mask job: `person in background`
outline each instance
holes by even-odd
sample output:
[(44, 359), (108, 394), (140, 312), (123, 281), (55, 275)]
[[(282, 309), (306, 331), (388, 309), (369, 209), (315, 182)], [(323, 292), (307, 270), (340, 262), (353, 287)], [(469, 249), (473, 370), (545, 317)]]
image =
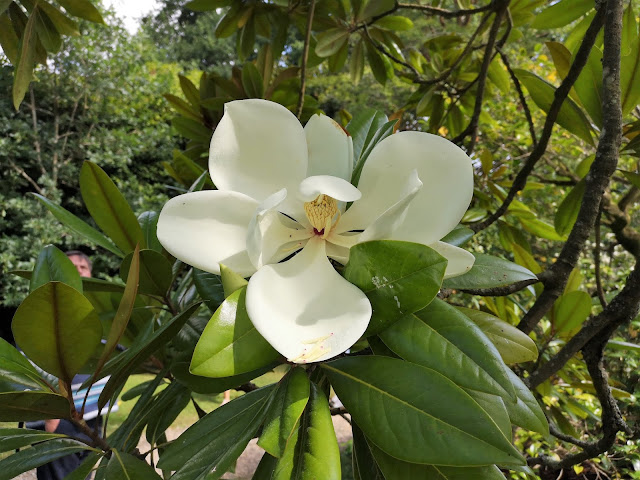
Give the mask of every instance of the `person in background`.
[[(77, 410), (81, 410), (85, 397), (87, 395), (83, 418), (91, 428), (99, 432), (102, 430), (102, 414), (107, 412), (109, 408), (108, 404), (99, 412), (98, 407), (98, 399), (109, 377), (102, 378), (91, 386), (88, 396), (87, 389), (80, 389), (81, 385), (91, 376), (79, 374), (74, 377), (72, 384), (73, 400)], [(85, 451), (60, 458), (37, 468), (37, 480), (62, 480), (80, 465), (89, 452)], [(44, 422), (44, 429), (48, 432), (65, 434), (72, 437), (81, 438), (90, 441), (91, 439), (80, 431), (72, 422), (64, 419), (51, 419)], [(92, 263), (88, 256), (79, 250), (66, 251), (67, 256), (75, 266), (81, 277), (92, 277)], [(111, 411), (117, 410), (117, 405), (113, 405)]]

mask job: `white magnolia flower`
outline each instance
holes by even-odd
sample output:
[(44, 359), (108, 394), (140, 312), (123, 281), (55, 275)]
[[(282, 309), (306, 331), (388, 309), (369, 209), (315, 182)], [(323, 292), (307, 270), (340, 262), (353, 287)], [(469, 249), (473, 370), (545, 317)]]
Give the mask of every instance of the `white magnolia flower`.
[[(352, 138), (335, 122), (326, 116), (314, 115), (303, 129), (294, 115), (281, 105), (263, 100), (251, 99), (226, 103), (224, 115), (212, 137), (209, 161), (210, 175), (218, 190), (189, 193), (171, 199), (163, 208), (158, 223), (158, 237), (167, 251), (184, 262), (206, 271), (218, 274), (221, 263), (244, 276), (251, 276), (246, 293), (246, 306), (249, 317), (261, 335), (289, 361), (301, 363), (320, 361), (336, 356), (354, 344), (366, 330), (372, 313), (370, 304), (364, 293), (337, 273), (327, 257), (344, 264), (348, 261), (350, 247), (359, 242), (380, 239), (404, 240), (428, 245), (448, 259), (446, 277), (462, 274), (472, 267), (474, 257), (466, 251), (439, 241), (458, 224), (469, 205), (473, 190), (472, 162), (461, 149), (442, 137), (420, 132), (402, 132), (390, 136), (375, 146), (364, 166), (357, 188), (350, 183), (353, 166)], [(301, 249), (299, 253), (287, 261), (278, 263)]]

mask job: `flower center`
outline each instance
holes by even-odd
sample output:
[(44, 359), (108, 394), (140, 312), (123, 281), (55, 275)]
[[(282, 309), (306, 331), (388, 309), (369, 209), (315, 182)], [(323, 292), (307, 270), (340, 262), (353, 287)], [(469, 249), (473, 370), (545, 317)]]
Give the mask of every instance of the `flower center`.
[[(337, 201), (333, 198), (327, 195), (321, 194), (315, 200), (304, 203), (304, 209), (307, 217), (314, 229), (314, 233), (317, 235), (322, 235), (322, 238), (326, 238), (329, 234), (332, 228), (337, 222), (339, 219), (340, 214), (337, 205)], [(338, 214), (338, 218), (334, 223), (333, 219), (336, 214)]]

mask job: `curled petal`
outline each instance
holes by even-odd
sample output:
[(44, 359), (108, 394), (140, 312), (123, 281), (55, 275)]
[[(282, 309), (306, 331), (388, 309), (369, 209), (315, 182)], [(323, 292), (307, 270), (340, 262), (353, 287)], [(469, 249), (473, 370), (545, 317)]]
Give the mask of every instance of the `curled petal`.
[(325, 115), (313, 115), (307, 123), (304, 129), (308, 147), (308, 163), (307, 176), (326, 175), (338, 177), (348, 181), (350, 180), (353, 167), (353, 147), (351, 138), (338, 123)]
[(257, 270), (266, 264), (279, 262), (297, 250), (301, 249), (312, 234), (310, 230), (302, 226), (279, 212), (278, 208), (288, 195), (286, 189), (282, 189), (269, 197), (257, 208), (254, 216), (249, 224), (247, 236), (247, 250), (252, 263)]
[(166, 203), (160, 214), (157, 227), (157, 236), (164, 248), (174, 256), (184, 262), (206, 271), (219, 274), (219, 262), (244, 276), (250, 276), (255, 270), (246, 251), (247, 226), (253, 217), (258, 203), (250, 197), (241, 193), (220, 190), (195, 192), (174, 197)]
[(427, 246), (432, 248), (448, 260), (448, 262), (444, 277), (445, 279), (461, 275), (469, 271), (472, 267), (475, 261), (475, 257), (467, 251), (458, 247), (439, 241)]
[(408, 175), (415, 169), (424, 186), (409, 205), (404, 222), (394, 231), (394, 239), (429, 244), (439, 240), (456, 226), (468, 207), (473, 193), (473, 172), (471, 160), (459, 147), (441, 137), (421, 132), (400, 132), (386, 138), (375, 147), (364, 165), (358, 186), (363, 197), (348, 210), (350, 223), (340, 226), (353, 230), (364, 229), (370, 225), (402, 197)]
[(338, 244), (331, 243), (328, 241), (326, 245), (326, 253), (328, 257), (344, 265), (348, 262), (349, 258), (350, 247), (346, 247)]
[(303, 128), (293, 114), (284, 107), (276, 103), (258, 99), (250, 99), (225, 103), (225, 112), (212, 137), (209, 158), (209, 168), (212, 180), (220, 190), (230, 190), (243, 193), (261, 201), (284, 187), (294, 192), (300, 181), (306, 176), (307, 166), (307, 146)]
[(327, 195), (341, 202), (352, 202), (361, 198), (361, 194), (359, 190), (349, 182), (341, 178), (327, 175), (319, 175), (306, 178), (300, 184), (298, 190), (298, 198), (303, 202), (309, 202), (315, 199), (322, 194)]
[[(418, 177), (417, 171), (413, 170), (407, 180), (400, 199), (390, 207), (368, 227), (361, 233), (359, 241), (362, 242), (371, 240), (386, 239), (394, 239), (394, 233), (398, 227), (404, 223), (408, 209), (411, 203), (422, 188), (423, 184)], [(349, 213), (350, 209), (345, 215), (346, 218)]]
[(309, 363), (325, 360), (340, 354), (356, 342), (366, 330), (371, 316), (371, 306), (365, 294), (338, 274), (327, 259), (324, 240), (316, 236), (311, 239), (300, 253), (287, 262), (262, 267), (251, 279), (247, 288), (246, 305), (249, 317), (260, 334), (277, 350), (289, 360), (296, 363)]

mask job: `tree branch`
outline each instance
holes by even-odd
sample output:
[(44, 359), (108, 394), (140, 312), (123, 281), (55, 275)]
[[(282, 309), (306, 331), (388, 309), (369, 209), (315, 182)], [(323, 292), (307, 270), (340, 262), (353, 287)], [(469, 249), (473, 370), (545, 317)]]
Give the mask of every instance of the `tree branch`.
[(488, 11), (494, 9), (496, 1), (492, 0), (490, 3), (482, 7), (471, 9), (448, 10), (436, 7), (414, 4), (397, 3), (399, 9), (417, 10), (429, 14), (439, 16), (445, 18), (457, 18), (465, 16), (472, 15)]
[(540, 139), (533, 149), (522, 168), (518, 173), (505, 199), (500, 207), (484, 221), (471, 225), (471, 229), (477, 232), (487, 228), (504, 215), (511, 203), (519, 192), (525, 187), (528, 177), (544, 154), (548, 145), (554, 126), (563, 103), (585, 65), (596, 38), (604, 22), (605, 8), (601, 7), (596, 13), (585, 35), (567, 75), (555, 92), (553, 101), (548, 112)]

